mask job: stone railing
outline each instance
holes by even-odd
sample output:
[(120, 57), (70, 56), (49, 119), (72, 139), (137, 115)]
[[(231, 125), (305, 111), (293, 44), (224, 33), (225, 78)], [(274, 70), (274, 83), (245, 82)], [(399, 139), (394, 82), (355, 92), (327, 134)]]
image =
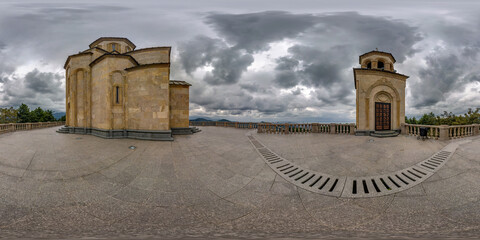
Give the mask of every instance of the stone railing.
[(257, 129), (258, 125), (258, 123), (252, 122), (235, 122), (217, 121), (190, 121), (189, 124), (191, 126), (211, 126), (230, 127), (238, 128), (251, 129)]
[(301, 124), (287, 123), (278, 124), (272, 123), (258, 123), (257, 133), (282, 134), (291, 134), (314, 133), (318, 133), (341, 134), (355, 134), (355, 124), (344, 124), (332, 123), (328, 124), (322, 123), (305, 123)]
[(25, 130), (29, 130), (43, 128), (53, 127), (58, 126), (65, 125), (65, 122), (38, 122), (34, 123), (16, 123), (4, 124), (0, 124), (0, 134), (3, 133), (17, 131)]
[(479, 135), (480, 129), (480, 124), (464, 125), (456, 125), (452, 126), (444, 125), (428, 125), (406, 124), (402, 124), (401, 133), (407, 135), (416, 136), (420, 136), (420, 127), (426, 127), (429, 129), (427, 133), (430, 138), (441, 140), (446, 140), (466, 137), (470, 136)]

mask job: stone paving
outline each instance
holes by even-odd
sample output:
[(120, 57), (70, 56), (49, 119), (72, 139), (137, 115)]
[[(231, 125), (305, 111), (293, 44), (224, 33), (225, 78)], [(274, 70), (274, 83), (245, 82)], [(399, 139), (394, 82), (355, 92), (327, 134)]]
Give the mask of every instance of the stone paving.
[[(126, 139), (103, 139), (87, 135), (67, 135), (56, 133), (55, 128), (0, 134), (0, 237), (8, 238), (19, 237), (76, 238), (94, 237), (105, 238), (224, 238), (347, 238), (351, 237), (378, 238), (453, 237), (474, 238), (480, 236), (480, 138), (470, 138), (471, 142), (460, 145), (450, 160), (429, 179), (406, 191), (381, 197), (356, 199), (330, 197), (298, 188), (277, 175), (264, 161), (246, 137), (248, 130), (217, 127), (202, 127), (202, 132), (187, 136), (176, 136), (174, 142), (161, 142)], [(357, 176), (380, 174), (400, 169), (424, 160), (450, 142), (420, 141), (413, 137), (400, 136), (392, 139), (372, 139), (368, 137), (340, 136), (320, 134), (279, 136), (253, 134), (271, 149), (297, 164), (312, 168), (329, 166), (330, 174)]]

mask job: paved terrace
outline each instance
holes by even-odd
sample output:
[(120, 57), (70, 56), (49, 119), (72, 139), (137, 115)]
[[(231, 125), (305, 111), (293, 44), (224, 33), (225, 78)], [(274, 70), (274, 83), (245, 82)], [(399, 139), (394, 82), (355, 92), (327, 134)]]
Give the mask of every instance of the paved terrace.
[(389, 173), (415, 164), (431, 156), (450, 143), (431, 140), (419, 141), (414, 137), (378, 138), (320, 134), (298, 135), (261, 135), (250, 130), (216, 127), (200, 127), (202, 132), (188, 136), (176, 136), (174, 142), (160, 142), (125, 139), (108, 140), (86, 135), (58, 134), (54, 128), (0, 134), (0, 237), (98, 237), (141, 238), (151, 236), (167, 238), (188, 237), (259, 237), (324, 238), (356, 236), (361, 237), (430, 237), (435, 236), (472, 237), (480, 235), (480, 137), (470, 138), (471, 142), (460, 145), (445, 165), (425, 181), (407, 190), (381, 197), (365, 198), (339, 198), (311, 192), (295, 186), (273, 171), (245, 135), (250, 134), (278, 155), (303, 167), (330, 174), (357, 177)]

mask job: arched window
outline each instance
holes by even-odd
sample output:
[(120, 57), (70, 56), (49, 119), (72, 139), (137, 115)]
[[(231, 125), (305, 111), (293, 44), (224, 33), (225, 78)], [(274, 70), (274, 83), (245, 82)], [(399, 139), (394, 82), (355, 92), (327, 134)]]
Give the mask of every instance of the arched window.
[(367, 69), (371, 69), (371, 62), (368, 62), (367, 65)]
[(377, 68), (380, 69), (384, 69), (384, 63), (382, 61), (378, 61)]
[(116, 101), (115, 99), (117, 105), (118, 103), (119, 105), (119, 86), (116, 86)]
[(112, 51), (115, 51), (116, 49), (116, 44), (114, 43), (112, 43), (111, 47), (112, 45)]

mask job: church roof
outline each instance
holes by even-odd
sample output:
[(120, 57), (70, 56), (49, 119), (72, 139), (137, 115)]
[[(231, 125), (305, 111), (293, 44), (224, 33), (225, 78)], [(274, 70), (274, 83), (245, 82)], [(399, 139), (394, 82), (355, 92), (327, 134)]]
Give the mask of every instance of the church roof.
[(128, 55), (121, 54), (117, 53), (106, 53), (97, 58), (88, 65), (91, 67), (97, 63), (101, 61), (107, 57), (115, 57), (126, 58), (130, 60), (135, 66), (138, 66), (139, 64), (132, 56)]
[(92, 48), (99, 43), (103, 41), (121, 41), (125, 42), (133, 48), (131, 49), (135, 49), (136, 48), (135, 44), (132, 43), (129, 39), (121, 37), (100, 37), (89, 45), (90, 48)]
[(362, 58), (367, 57), (373, 55), (382, 55), (391, 58), (392, 62), (395, 63), (396, 61), (392, 54), (391, 53), (375, 50), (368, 52), (363, 54), (359, 56), (359, 64), (361, 64), (361, 62)]
[(387, 71), (379, 69), (375, 69), (359, 68), (353, 68), (354, 76), (354, 80), (355, 90), (357, 87), (356, 85), (357, 71), (368, 72), (368, 71), (372, 72), (379, 72), (383, 73), (392, 74), (391, 76), (402, 77), (400, 78), (405, 78), (405, 81), (408, 77), (409, 79), (409, 76), (395, 72)]
[(188, 86), (192, 86), (191, 84), (185, 81), (175, 80), (170, 80), (169, 84), (172, 85), (179, 85)]

